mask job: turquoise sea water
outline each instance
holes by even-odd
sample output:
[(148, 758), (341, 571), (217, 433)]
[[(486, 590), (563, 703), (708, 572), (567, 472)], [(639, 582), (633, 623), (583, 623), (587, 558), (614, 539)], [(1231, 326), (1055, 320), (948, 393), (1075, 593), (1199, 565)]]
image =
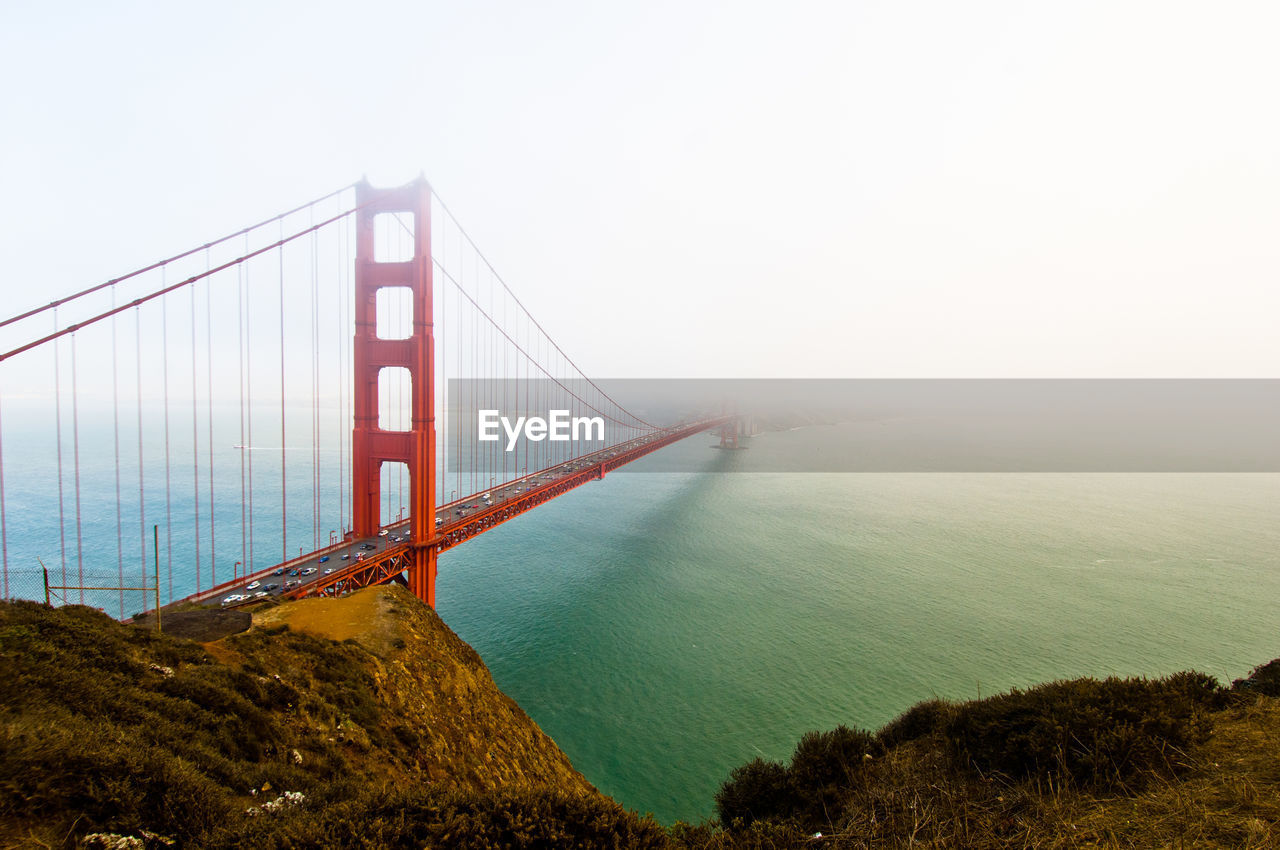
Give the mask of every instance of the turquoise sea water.
[(725, 470), (751, 467), (750, 454), (793, 450), (804, 429), (755, 437), (750, 453), (717, 453), (699, 436), (668, 450), (686, 455), (691, 473), (617, 473), (493, 531), (442, 558), (437, 605), (444, 620), (481, 653), (497, 681), (557, 742), (589, 780), (624, 804), (668, 822), (712, 815), (714, 791), (734, 766), (756, 756), (785, 760), (802, 732), (842, 724), (875, 729), (915, 702), (933, 696), (968, 698), (1060, 677), (1163, 674), (1192, 667), (1228, 680), (1280, 654), (1280, 624), (1272, 602), (1280, 591), (1280, 476), (1269, 474), (757, 474)]

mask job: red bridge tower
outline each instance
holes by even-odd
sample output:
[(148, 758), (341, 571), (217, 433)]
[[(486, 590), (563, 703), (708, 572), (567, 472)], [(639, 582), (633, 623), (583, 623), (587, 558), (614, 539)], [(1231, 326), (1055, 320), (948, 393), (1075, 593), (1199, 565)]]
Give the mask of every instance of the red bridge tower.
[[(357, 186), (357, 219), (355, 267), (354, 418), (352, 441), (352, 489), (353, 535), (360, 538), (376, 535), (380, 526), (380, 475), (383, 462), (401, 462), (407, 464), (410, 487), (410, 552), (408, 575), (409, 590), (434, 609), (437, 550), (434, 544), (436, 442), (434, 408), (435, 353), (434, 348), (430, 227), (431, 190), (424, 178), (394, 189), (374, 189), (363, 181)], [(378, 377), (381, 369), (398, 366), (407, 370), (411, 381), (411, 422), (409, 431), (388, 431), (378, 425)], [(377, 335), (377, 290), (394, 287), (408, 288), (412, 294), (413, 332), (407, 339), (380, 339)], [(412, 215), (413, 257), (407, 261), (377, 262), (375, 251), (375, 216), (390, 213)]]

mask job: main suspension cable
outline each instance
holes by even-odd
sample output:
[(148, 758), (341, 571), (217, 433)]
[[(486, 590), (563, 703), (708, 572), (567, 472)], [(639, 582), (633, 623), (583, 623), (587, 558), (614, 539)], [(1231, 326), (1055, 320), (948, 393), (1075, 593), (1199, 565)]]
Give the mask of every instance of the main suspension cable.
[(358, 184), (352, 183), (309, 202), (228, 235), (121, 276), (90, 287), (73, 294), (1, 321), (0, 328), (40, 314), (106, 288), (111, 287), (138, 276), (221, 244), (242, 235), (246, 235), (267, 225), (325, 201), (355, 187)]
[(539, 330), (564, 358), (573, 369), (599, 391), (607, 400), (626, 413), (650, 428), (657, 430), (659, 426), (654, 425), (633, 414), (593, 383), (585, 374), (546, 332), (506, 283), (439, 195), (432, 189), (431, 194), (449, 217), (459, 232), (468, 242), (476, 254), (485, 264), (519, 307), (523, 310), (535, 327)]
[(71, 324), (61, 330), (25, 344), (0, 355), (0, 362), (23, 352), (40, 346), (65, 335), (87, 327), (130, 308), (139, 306), (183, 287), (266, 253), (353, 214), (370, 202), (366, 204), (341, 213), (313, 226), (293, 234), (276, 242), (245, 254), (214, 268), (192, 276), (182, 281), (140, 297), (126, 304), (111, 309), (81, 322)]

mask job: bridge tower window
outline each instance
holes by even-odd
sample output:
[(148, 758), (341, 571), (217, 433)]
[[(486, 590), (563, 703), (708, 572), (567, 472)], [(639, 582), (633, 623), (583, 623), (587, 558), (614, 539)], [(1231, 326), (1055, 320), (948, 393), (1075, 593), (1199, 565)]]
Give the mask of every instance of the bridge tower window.
[(373, 217), (374, 239), (374, 263), (392, 263), (407, 262), (414, 259), (415, 227), (415, 214), (409, 211), (378, 213)]

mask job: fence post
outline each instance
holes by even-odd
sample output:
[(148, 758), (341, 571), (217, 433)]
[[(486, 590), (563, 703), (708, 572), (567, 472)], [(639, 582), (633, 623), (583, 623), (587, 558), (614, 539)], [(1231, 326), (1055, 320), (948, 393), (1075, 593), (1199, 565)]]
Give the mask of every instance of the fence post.
[(153, 546), (155, 561), (155, 597), (157, 624), (157, 633), (161, 634), (161, 617), (159, 569), (158, 546), (158, 525), (153, 525)]

